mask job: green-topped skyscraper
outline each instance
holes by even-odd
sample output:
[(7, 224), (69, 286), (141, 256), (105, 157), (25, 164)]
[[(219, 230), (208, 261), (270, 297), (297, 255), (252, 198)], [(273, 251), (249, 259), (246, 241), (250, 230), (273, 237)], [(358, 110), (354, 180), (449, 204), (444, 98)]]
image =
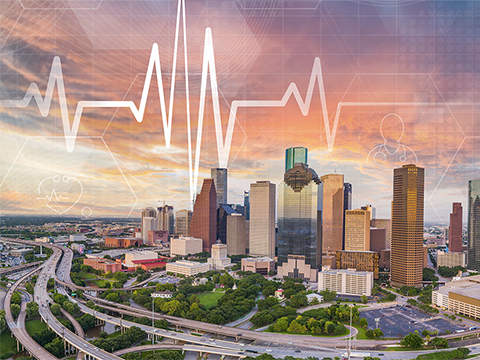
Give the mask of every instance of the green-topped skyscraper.
[(307, 164), (308, 152), (307, 148), (303, 147), (294, 147), (286, 149), (285, 164), (285, 172), (286, 172), (294, 167), (296, 163), (300, 163)]

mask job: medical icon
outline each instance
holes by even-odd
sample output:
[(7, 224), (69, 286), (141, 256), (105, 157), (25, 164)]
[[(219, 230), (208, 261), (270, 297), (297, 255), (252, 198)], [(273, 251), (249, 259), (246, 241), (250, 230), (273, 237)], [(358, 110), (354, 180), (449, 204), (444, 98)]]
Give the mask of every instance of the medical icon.
[(37, 200), (44, 200), (46, 206), (58, 214), (62, 214), (73, 208), (79, 201), (83, 194), (83, 187), (80, 181), (76, 178), (65, 175), (62, 177), (56, 175), (54, 176), (45, 178), (38, 184), (38, 194), (40, 195), (44, 194), (44, 196), (37, 197)]
[(405, 127), (403, 119), (398, 114), (390, 113), (383, 118), (380, 125), (380, 132), (384, 142), (383, 144), (375, 146), (368, 154), (366, 160), (367, 163), (371, 161), (376, 162), (392, 162), (411, 163), (415, 164), (419, 162), (416, 153), (409, 146), (405, 145), (400, 142), (404, 134)]

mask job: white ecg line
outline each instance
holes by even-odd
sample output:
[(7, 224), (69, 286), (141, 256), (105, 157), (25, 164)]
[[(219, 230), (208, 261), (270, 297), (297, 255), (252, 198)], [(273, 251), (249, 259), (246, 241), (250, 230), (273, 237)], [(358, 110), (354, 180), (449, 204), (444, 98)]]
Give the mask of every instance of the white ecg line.
[(143, 121), (154, 69), (155, 69), (166, 148), (170, 147), (171, 139), (174, 96), (179, 34), (180, 14), (182, 15), (185, 70), (188, 144), (190, 188), (190, 199), (193, 200), (197, 186), (207, 86), (207, 77), (210, 76), (210, 82), (219, 166), (227, 168), (236, 117), (237, 109), (243, 107), (284, 107), (293, 95), (303, 115), (308, 115), (316, 80), (318, 81), (325, 131), (329, 150), (332, 150), (339, 120), (339, 111), (335, 114), (334, 129), (330, 130), (320, 58), (315, 59), (305, 100), (301, 96), (297, 86), (294, 82), (290, 84), (281, 100), (255, 100), (233, 101), (231, 105), (226, 134), (224, 141), (223, 134), (212, 34), (211, 28), (207, 27), (205, 33), (204, 51), (200, 95), (200, 99), (194, 169), (192, 169), (192, 154), (188, 65), (187, 57), (186, 19), (185, 12), (185, 0), (179, 0), (178, 4), (169, 105), (167, 114), (167, 110), (164, 93), (158, 43), (153, 44), (139, 106), (132, 101), (78, 101), (72, 125), (70, 125), (64, 81), (60, 57), (54, 56), (45, 94), (43, 98), (37, 83), (31, 83), (23, 99), (19, 100), (6, 100), (0, 101), (0, 107), (27, 107), (34, 98), (41, 115), (45, 117), (49, 115), (54, 91), (57, 87), (67, 152), (73, 152), (84, 108), (129, 108), (138, 123)]

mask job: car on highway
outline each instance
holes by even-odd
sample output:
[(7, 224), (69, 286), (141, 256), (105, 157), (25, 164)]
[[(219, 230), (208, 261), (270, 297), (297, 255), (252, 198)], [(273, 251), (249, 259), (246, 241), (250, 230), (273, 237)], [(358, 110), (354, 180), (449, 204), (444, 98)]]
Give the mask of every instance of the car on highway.
[(300, 353), (302, 351), (298, 349), (295, 350), (296, 353)]
[(267, 348), (266, 351), (266, 352), (270, 352), (268, 353), (272, 352), (272, 349)]

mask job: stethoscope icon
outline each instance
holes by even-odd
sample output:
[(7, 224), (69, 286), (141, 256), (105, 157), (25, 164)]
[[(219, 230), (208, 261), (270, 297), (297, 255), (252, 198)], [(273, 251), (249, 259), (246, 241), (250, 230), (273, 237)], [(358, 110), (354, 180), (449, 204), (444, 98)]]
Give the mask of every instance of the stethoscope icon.
[[(393, 113), (388, 113), (382, 120), (380, 126), (380, 132), (383, 139), (384, 143), (375, 147), (371, 150), (367, 156), (367, 162), (374, 151), (373, 158), (374, 162), (383, 162), (387, 161), (387, 156), (399, 155), (399, 161), (403, 163), (407, 161), (407, 151), (409, 151), (413, 154), (415, 158), (415, 162), (418, 163), (418, 159), (414, 151), (409, 147), (400, 143), (400, 141), (404, 134), (404, 122), (402, 118), (397, 114)], [(383, 128), (385, 121), (391, 122), (393, 117), (394, 121), (400, 120), (402, 128), (400, 135), (396, 141), (396, 146), (387, 146), (388, 142), (386, 138), (383, 133)], [(393, 148), (393, 151), (389, 150)]]

